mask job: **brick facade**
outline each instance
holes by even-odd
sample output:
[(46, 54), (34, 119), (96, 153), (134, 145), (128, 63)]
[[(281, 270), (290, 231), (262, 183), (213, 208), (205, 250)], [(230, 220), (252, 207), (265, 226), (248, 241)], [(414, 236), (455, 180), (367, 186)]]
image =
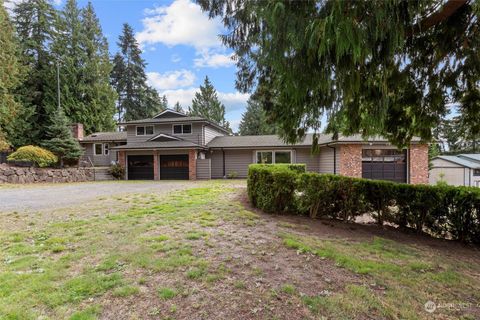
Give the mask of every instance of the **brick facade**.
[(192, 149), (190, 150), (189, 151), (189, 180), (196, 180), (196, 154), (197, 156), (196, 150)]
[(118, 151), (118, 163), (125, 168), (126, 168), (126, 153), (127, 152), (119, 150), (121, 151)]
[(350, 145), (340, 145), (337, 151), (339, 154), (339, 170), (338, 174), (346, 176), (353, 177), (362, 178), (362, 144), (352, 144)]
[(156, 149), (153, 153), (153, 158), (154, 162), (153, 164), (154, 176), (154, 180), (160, 180), (160, 175), (159, 158), (159, 153)]
[(71, 131), (74, 138), (78, 140), (83, 140), (84, 138), (84, 128), (83, 124), (79, 123), (77, 123), (71, 125)]
[(428, 161), (428, 144), (414, 144), (410, 146), (409, 153), (409, 177), (410, 175), (409, 184), (428, 184), (429, 180), (428, 173), (429, 175)]

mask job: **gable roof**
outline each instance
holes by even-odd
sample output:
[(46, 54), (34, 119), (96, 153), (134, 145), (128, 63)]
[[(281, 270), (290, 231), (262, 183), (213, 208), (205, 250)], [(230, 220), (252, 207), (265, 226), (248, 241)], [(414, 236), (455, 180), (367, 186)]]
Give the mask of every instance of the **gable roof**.
[(455, 156), (451, 155), (441, 155), (433, 158), (432, 160), (436, 159), (440, 159), (459, 165), (467, 168), (476, 169), (480, 169), (480, 163), (478, 160), (474, 160), (463, 157), (461, 157), (462, 155)]
[(206, 148), (190, 141), (184, 140), (179, 141), (156, 141), (134, 142), (128, 143), (125, 145), (113, 147), (110, 149), (121, 150), (142, 150), (163, 149), (190, 149), (192, 148), (199, 149), (197, 148), (204, 149)]
[(458, 157), (466, 159), (470, 161), (472, 161), (480, 163), (480, 154), (459, 154)]
[(160, 118), (164, 118), (181, 117), (187, 117), (187, 115), (183, 113), (167, 108), (168, 109), (166, 109), (153, 117), (155, 119)]
[[(304, 139), (294, 144), (286, 144), (278, 135), (243, 136), (217, 136), (206, 145), (211, 148), (237, 148), (280, 147), (296, 146), (299, 147), (308, 147), (312, 146), (314, 133), (310, 133), (305, 135)], [(388, 143), (387, 139), (380, 137), (373, 137), (365, 141), (360, 135), (348, 136), (347, 137), (341, 136), (335, 140), (332, 139), (332, 135), (328, 134), (317, 134), (318, 138), (318, 144), (321, 145), (333, 144), (352, 143)], [(411, 141), (414, 142), (419, 142), (420, 138), (416, 138)]]
[(126, 141), (127, 139), (127, 133), (126, 131), (122, 131), (120, 132), (103, 132), (93, 133), (83, 138), (80, 142), (87, 142), (106, 141)]
[(183, 139), (163, 133), (161, 133), (153, 137), (146, 141), (179, 141), (183, 140)]

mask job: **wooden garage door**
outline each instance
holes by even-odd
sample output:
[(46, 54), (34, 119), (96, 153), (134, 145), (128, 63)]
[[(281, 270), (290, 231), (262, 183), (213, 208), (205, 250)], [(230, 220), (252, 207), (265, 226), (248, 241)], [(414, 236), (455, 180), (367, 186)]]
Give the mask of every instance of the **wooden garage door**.
[(362, 152), (362, 177), (364, 178), (380, 180), (385, 180), (404, 183), (407, 182), (406, 150), (385, 149), (364, 149)]
[(160, 155), (160, 180), (189, 180), (189, 155)]
[(128, 180), (154, 180), (154, 172), (153, 155), (140, 155), (138, 156), (128, 156)]

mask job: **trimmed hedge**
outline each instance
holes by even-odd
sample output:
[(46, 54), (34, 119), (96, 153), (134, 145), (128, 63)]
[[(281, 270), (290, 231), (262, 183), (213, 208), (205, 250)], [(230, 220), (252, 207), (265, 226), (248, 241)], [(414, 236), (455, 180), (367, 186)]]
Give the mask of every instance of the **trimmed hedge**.
[(289, 212), (307, 215), (313, 218), (322, 216), (347, 221), (354, 220), (358, 215), (368, 214), (379, 224), (389, 223), (402, 228), (409, 228), (421, 232), (426, 232), (437, 237), (454, 239), (466, 242), (480, 243), (480, 189), (471, 187), (438, 186), (401, 184), (385, 181), (362, 179), (327, 174), (301, 173), (287, 166), (267, 165), (251, 165), (249, 169), (248, 182), (248, 194), (252, 205), (267, 212)]
[(48, 150), (44, 149), (40, 147), (30, 145), (21, 147), (16, 151), (8, 156), (7, 161), (17, 161), (30, 162), (40, 167), (45, 167), (53, 165), (58, 162), (58, 158), (54, 154)]

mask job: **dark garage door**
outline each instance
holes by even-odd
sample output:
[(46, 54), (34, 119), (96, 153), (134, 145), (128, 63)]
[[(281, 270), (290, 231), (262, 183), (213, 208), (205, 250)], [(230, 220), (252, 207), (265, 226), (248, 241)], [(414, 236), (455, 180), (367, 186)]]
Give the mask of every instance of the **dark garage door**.
[(362, 177), (364, 178), (380, 180), (385, 180), (404, 183), (407, 182), (406, 159), (406, 151), (402, 150), (386, 149), (364, 149), (362, 152)]
[(154, 180), (154, 171), (153, 156), (149, 155), (143, 155), (139, 156), (128, 156), (128, 180)]
[(189, 180), (189, 160), (188, 155), (160, 155), (160, 180)]

